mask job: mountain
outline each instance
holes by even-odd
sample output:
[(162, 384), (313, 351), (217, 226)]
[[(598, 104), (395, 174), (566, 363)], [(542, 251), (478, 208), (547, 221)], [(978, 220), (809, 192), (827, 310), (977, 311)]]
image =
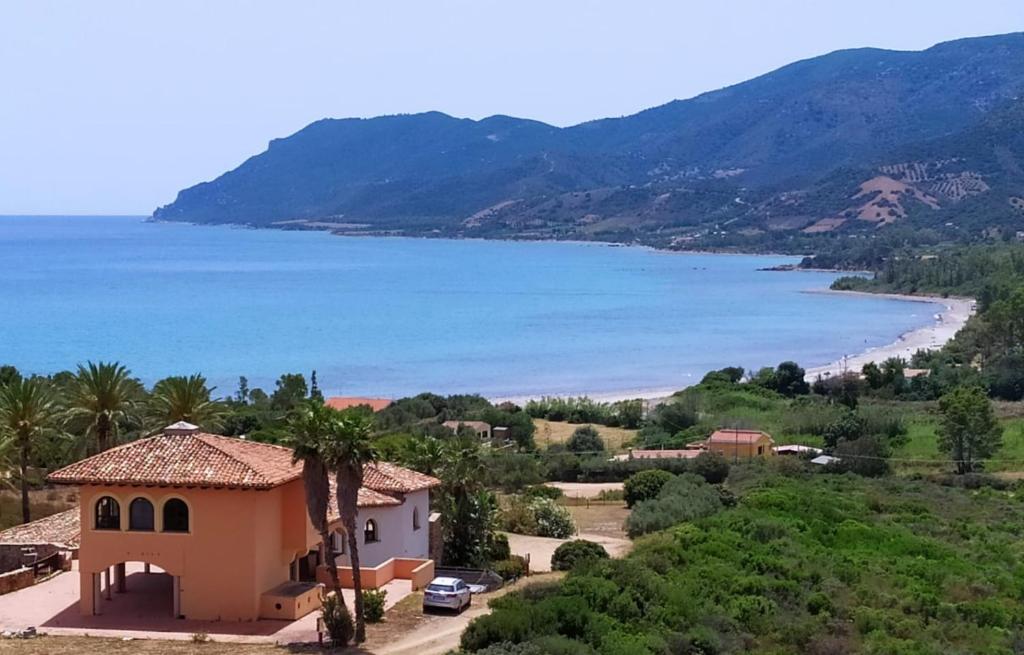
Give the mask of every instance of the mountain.
[(744, 240), (797, 249), (821, 235), (937, 216), (961, 202), (990, 204), (990, 192), (1021, 198), (1019, 132), (1014, 132), (1024, 90), (1024, 33), (950, 41), (916, 53), (856, 48), (797, 62), (752, 80), (685, 100), (679, 100), (626, 117), (597, 120), (566, 128), (501, 115), (477, 121), (437, 113), (318, 121), (288, 137), (272, 141), (267, 150), (216, 179), (181, 191), (174, 202), (153, 212), (155, 219), (287, 227), (327, 227), (347, 232), (602, 239), (672, 244), (744, 245)]

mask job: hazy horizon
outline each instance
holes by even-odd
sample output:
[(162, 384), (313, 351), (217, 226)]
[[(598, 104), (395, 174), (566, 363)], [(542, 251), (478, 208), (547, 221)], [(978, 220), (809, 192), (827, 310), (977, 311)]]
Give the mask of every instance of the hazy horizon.
[(144, 215), (174, 199), (177, 190), (215, 177), (263, 150), (271, 139), (286, 136), (321, 118), (364, 117), (437, 111), (474, 120), (500, 113), (565, 126), (593, 119), (624, 115), (743, 81), (799, 60), (857, 46), (919, 51), (941, 41), (1024, 30), (1024, 14), (1017, 0), (981, 0), (970, 4), (943, 2), (893, 4), (870, 0), (844, 7), (790, 0), (766, 4), (737, 0), (690, 8), (664, 0), (639, 6), (570, 0), (552, 6), (533, 0), (508, 6), (497, 3), (448, 0), (427, 6), (409, 1), (373, 6), (324, 1), (285, 6), (263, 2), (224, 2), (209, 6), (196, 0), (163, 4), (124, 1), (85, 5), (53, 1), (4, 3), (0, 8), (0, 86), (13, 102), (0, 104), (0, 214), (83, 214)]

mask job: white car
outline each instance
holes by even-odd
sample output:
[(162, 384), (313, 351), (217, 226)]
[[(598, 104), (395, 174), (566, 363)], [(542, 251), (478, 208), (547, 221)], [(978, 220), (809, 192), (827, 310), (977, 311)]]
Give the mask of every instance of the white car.
[(439, 577), (432, 580), (427, 586), (424, 592), (423, 609), (432, 608), (450, 609), (456, 612), (460, 612), (472, 603), (472, 593), (469, 587), (461, 578)]

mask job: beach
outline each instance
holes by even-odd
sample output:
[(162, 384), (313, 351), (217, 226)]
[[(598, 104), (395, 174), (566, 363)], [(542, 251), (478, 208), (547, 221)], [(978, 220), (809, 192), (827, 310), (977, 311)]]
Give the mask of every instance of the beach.
[[(818, 376), (827, 377), (839, 375), (846, 371), (860, 372), (861, 368), (869, 362), (880, 363), (892, 357), (900, 357), (909, 362), (913, 354), (920, 350), (934, 350), (942, 347), (962, 328), (975, 311), (975, 300), (970, 298), (947, 298), (898, 294), (880, 294), (867, 292), (822, 289), (806, 291), (807, 293), (852, 295), (876, 298), (882, 297), (902, 301), (925, 303), (934, 305), (936, 311), (930, 324), (904, 333), (895, 341), (887, 345), (871, 348), (859, 353), (853, 353), (839, 360), (823, 365), (806, 368), (806, 379), (813, 382)], [(650, 406), (658, 404), (680, 389), (698, 383), (699, 379), (683, 381), (677, 388), (649, 388), (639, 387), (617, 391), (591, 393), (583, 392), (564, 394), (544, 394), (577, 397), (586, 397), (599, 402), (613, 402), (632, 399), (642, 399)], [(539, 395), (522, 396), (491, 398), (492, 402), (511, 402), (521, 405), (532, 399), (540, 399)], [(808, 363), (797, 360), (802, 366)]]
[(808, 368), (806, 378), (811, 382), (819, 376), (826, 377), (838, 375), (848, 371), (859, 372), (864, 365), (872, 361), (878, 363), (893, 357), (903, 358), (909, 362), (913, 354), (920, 350), (934, 350), (942, 347), (960, 330), (975, 311), (975, 300), (970, 298), (948, 298), (894, 294), (875, 294), (866, 292), (848, 291), (820, 290), (812, 293), (820, 293), (885, 297), (898, 300), (935, 304), (937, 310), (932, 323), (903, 334), (895, 342), (880, 347), (872, 348), (860, 353), (852, 354), (826, 365)]

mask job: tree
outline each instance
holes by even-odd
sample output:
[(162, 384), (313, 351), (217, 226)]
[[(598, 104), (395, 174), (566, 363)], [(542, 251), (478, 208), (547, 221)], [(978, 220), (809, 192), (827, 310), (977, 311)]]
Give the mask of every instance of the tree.
[(69, 387), (65, 419), (71, 428), (82, 427), (87, 437), (92, 437), (95, 452), (102, 452), (115, 445), (120, 427), (136, 419), (142, 390), (140, 384), (132, 378), (125, 366), (115, 362), (88, 362), (84, 366), (80, 365)]
[(19, 454), (19, 462), (22, 514), (23, 522), (29, 522), (31, 518), (27, 477), (29, 464), (40, 439), (55, 432), (58, 420), (58, 410), (51, 391), (44, 381), (37, 378), (19, 378), (0, 388), (0, 429), (5, 439), (11, 439)]
[(700, 476), (707, 482), (711, 484), (719, 484), (725, 481), (729, 474), (730, 466), (724, 455), (718, 452), (704, 451), (692, 460), (691, 472)]
[(670, 472), (658, 469), (651, 469), (638, 472), (626, 479), (623, 485), (624, 499), (628, 507), (632, 507), (638, 502), (655, 498), (666, 483), (674, 477)]
[(566, 445), (568, 450), (575, 453), (592, 453), (603, 452), (605, 448), (604, 442), (596, 428), (591, 425), (586, 425), (575, 429)]
[(322, 401), (324, 397), (319, 387), (318, 383), (316, 370), (314, 369), (311, 374), (310, 387), (309, 394), (310, 398), (317, 399)]
[(438, 472), (442, 484), (437, 491), (436, 502), (441, 514), (441, 523), (444, 546), (443, 563), (447, 565), (464, 566), (481, 566), (487, 563), (488, 547), (492, 540), (496, 507), (494, 496), (485, 488), (488, 470), (482, 457), (479, 444), (475, 438), (458, 437), (445, 442), (445, 454)]
[(347, 534), (355, 600), (355, 617), (356, 621), (355, 642), (360, 643), (365, 640), (365, 618), (357, 534), (358, 493), (363, 484), (364, 468), (376, 460), (376, 452), (371, 439), (372, 429), (372, 416), (357, 409), (341, 412), (327, 438), (325, 448), (327, 464), (335, 471), (337, 501), (340, 515)]
[(570, 570), (582, 562), (610, 558), (607, 550), (598, 543), (581, 539), (577, 539), (560, 544), (551, 557), (551, 568), (555, 571), (565, 571)]
[(847, 411), (825, 427), (823, 438), (825, 448), (834, 449), (840, 441), (856, 441), (866, 434), (866, 425), (864, 419), (853, 411)]
[(250, 392), (247, 377), (243, 376), (239, 377), (238, 389), (236, 393), (236, 399), (239, 404), (245, 405), (249, 403)]
[(862, 368), (862, 374), (869, 388), (876, 391), (884, 385), (884, 376), (880, 367), (873, 361), (864, 364)]
[(805, 395), (809, 393), (810, 387), (805, 378), (805, 370), (796, 363), (791, 361), (787, 361), (779, 364), (774, 373), (774, 389), (779, 393), (788, 397), (793, 397), (799, 395)]
[[(337, 411), (318, 402), (311, 400), (297, 407), (289, 419), (290, 439), (293, 450), (293, 461), (302, 463), (302, 474), (307, 512), (313, 527), (320, 536), (325, 555), (325, 561), (331, 580), (332, 589), (341, 598), (341, 585), (336, 564), (336, 555), (328, 524), (328, 516), (330, 496), (330, 483), (327, 446), (329, 437), (335, 429), (334, 423), (337, 419)], [(344, 605), (343, 597), (340, 602)]]
[(276, 383), (276, 387), (270, 398), (272, 408), (281, 411), (290, 411), (306, 399), (308, 392), (306, 380), (302, 374), (282, 374)]
[(996, 452), (1002, 444), (1002, 433), (990, 401), (981, 387), (973, 386), (960, 386), (945, 395), (938, 401), (942, 418), (938, 439), (939, 450), (951, 456), (960, 475), (976, 470), (977, 460), (988, 458)]
[(155, 384), (150, 399), (150, 417), (161, 426), (181, 421), (192, 423), (201, 427), (212, 429), (220, 425), (221, 415), (221, 406), (211, 399), (212, 388), (206, 387), (206, 378), (199, 374), (187, 376), (174, 376), (163, 379)]

